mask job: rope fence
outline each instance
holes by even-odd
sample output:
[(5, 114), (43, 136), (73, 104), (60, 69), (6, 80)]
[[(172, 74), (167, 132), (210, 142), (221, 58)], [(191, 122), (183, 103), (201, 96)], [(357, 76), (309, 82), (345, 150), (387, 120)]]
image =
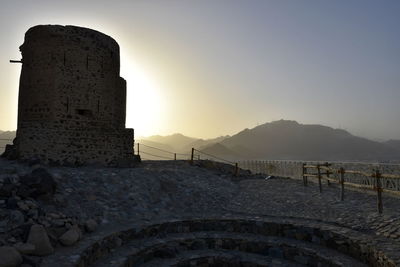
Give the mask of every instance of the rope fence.
[[(141, 143), (136, 143), (136, 154), (141, 156), (142, 161), (143, 160), (157, 160), (155, 159), (164, 160), (187, 160), (190, 158), (190, 154), (178, 153), (152, 146)], [(146, 156), (142, 158), (142, 154)]]
[[(212, 159), (216, 159), (216, 161), (217, 162), (228, 163), (226, 164), (232, 165), (234, 166), (234, 170), (233, 172), (234, 176), (238, 176), (239, 172), (239, 170), (238, 163), (236, 162), (230, 161), (214, 155), (192, 148), (190, 164), (191, 163), (193, 166), (196, 154), (198, 156), (198, 160), (200, 160), (200, 154), (203, 155), (205, 155), (212, 158), (208, 158), (206, 157), (201, 159), (203, 159), (213, 161), (215, 161), (215, 160)], [(194, 153), (197, 152), (198, 154)]]
[[(237, 163), (218, 157), (210, 154), (209, 154), (199, 150), (193, 148), (194, 153), (195, 152), (198, 152), (200, 154), (205, 155), (212, 158), (213, 159), (219, 160), (219, 161), (234, 165)], [(209, 158), (204, 158), (209, 160), (211, 159)]]

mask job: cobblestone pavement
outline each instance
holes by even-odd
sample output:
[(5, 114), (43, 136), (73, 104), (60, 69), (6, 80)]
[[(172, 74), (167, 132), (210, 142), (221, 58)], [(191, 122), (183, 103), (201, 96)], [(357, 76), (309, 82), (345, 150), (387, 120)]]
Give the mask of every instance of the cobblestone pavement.
[(318, 183), (310, 183), (307, 187), (303, 186), (302, 181), (298, 180), (282, 178), (276, 178), (274, 179), (258, 179), (244, 180), (239, 183), (239, 188), (238, 193), (230, 202), (227, 206), (228, 210), (260, 215), (271, 215), (301, 217), (321, 220), (336, 223), (360, 231), (375, 233), (393, 239), (400, 241), (400, 198), (396, 196), (391, 196), (387, 193), (383, 193), (384, 210), (382, 215), (377, 213), (376, 195), (372, 192), (368, 191), (356, 191), (345, 187), (345, 197), (344, 201), (340, 201), (340, 190), (338, 186), (324, 184), (322, 193), (319, 193)]

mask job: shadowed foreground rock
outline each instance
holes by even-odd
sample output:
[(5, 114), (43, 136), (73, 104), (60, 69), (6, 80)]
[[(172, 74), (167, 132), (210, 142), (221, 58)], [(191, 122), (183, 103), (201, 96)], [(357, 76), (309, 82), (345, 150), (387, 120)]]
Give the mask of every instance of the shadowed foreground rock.
[(27, 241), (27, 243), (31, 244), (35, 246), (35, 249), (32, 254), (35, 255), (39, 256), (43, 256), (51, 254), (55, 251), (51, 244), (49, 238), (45, 229), (42, 225), (33, 225), (30, 230), (29, 235)]
[(15, 248), (6, 246), (2, 246), (4, 247), (0, 247), (0, 267), (12, 267), (19, 266), (22, 262), (23, 260), (20, 254)]

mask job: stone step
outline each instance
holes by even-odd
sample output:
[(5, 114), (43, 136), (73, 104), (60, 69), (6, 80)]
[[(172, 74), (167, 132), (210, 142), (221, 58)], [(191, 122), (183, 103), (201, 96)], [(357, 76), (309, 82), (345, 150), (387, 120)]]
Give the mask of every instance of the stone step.
[[(112, 261), (119, 260), (130, 255), (134, 256), (138, 254), (138, 248), (142, 248), (144, 254), (148, 253), (143, 244), (156, 238), (157, 243), (166, 242), (166, 238), (171, 238), (175, 235), (188, 239), (185, 235), (201, 232), (220, 232), (226, 234), (230, 233), (235, 237), (245, 234), (255, 235), (256, 237), (289, 239), (288, 244), (297, 244), (294, 242), (301, 242), (300, 249), (305, 244), (317, 246), (312, 252), (322, 259), (333, 261), (339, 261), (337, 266), (359, 266), (359, 261), (374, 266), (400, 266), (400, 245), (384, 238), (364, 233), (337, 225), (309, 219), (269, 216), (234, 215), (228, 214), (223, 216), (217, 215), (209, 217), (164, 220), (125, 225), (124, 227), (114, 228), (81, 241), (76, 247), (65, 248), (44, 259), (42, 266), (47, 267), (57, 266), (62, 267), (70, 267), (74, 266), (85, 267), (102, 265), (106, 266), (115, 266), (106, 263)], [(355, 262), (350, 264), (340, 263), (345, 255)], [(288, 245), (284, 249), (292, 253), (300, 251), (298, 247), (293, 248)], [(320, 253), (323, 249), (330, 249), (326, 255)], [(249, 247), (250, 241), (245, 239), (245, 247)], [(208, 249), (209, 246), (196, 248), (196, 250)], [(149, 254), (148, 262), (155, 257)], [(214, 246), (213, 249), (224, 248)], [(341, 257), (331, 256), (341, 254)], [(189, 249), (182, 249), (181, 253)], [(246, 249), (248, 253), (254, 251)], [(302, 258), (297, 259), (300, 263)], [(258, 242), (254, 244), (257, 248)], [(216, 240), (211, 238), (207, 240)]]
[(203, 232), (183, 233), (176, 233), (165, 235), (161, 237), (153, 237), (132, 241), (113, 251), (106, 257), (97, 262), (95, 266), (134, 266), (158, 259), (173, 258), (179, 258), (181, 254), (188, 251), (211, 250), (220, 250), (236, 252), (239, 251), (256, 255), (269, 257), (279, 259), (284, 259), (291, 262), (303, 265), (320, 266), (366, 266), (355, 259), (336, 251), (314, 243), (289, 238), (243, 233), (204, 231)]
[(218, 250), (197, 250), (193, 251), (186, 251), (182, 253), (178, 257), (170, 259), (156, 259), (141, 265), (133, 265), (125, 262), (123, 266), (129, 267), (134, 266), (148, 267), (171, 266), (181, 267), (192, 266), (238, 267), (243, 266), (262, 267), (266, 266), (283, 267), (300, 267), (302, 265), (285, 260), (286, 259), (275, 258), (268, 256), (257, 255), (252, 253), (248, 253), (240, 251)]

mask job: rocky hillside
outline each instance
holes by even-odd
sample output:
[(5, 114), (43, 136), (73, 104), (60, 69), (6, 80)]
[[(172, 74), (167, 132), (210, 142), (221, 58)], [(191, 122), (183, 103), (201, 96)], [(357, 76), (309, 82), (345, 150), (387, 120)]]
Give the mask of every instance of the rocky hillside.
[(172, 135), (162, 136), (158, 135), (147, 137), (142, 138), (137, 142), (141, 143), (177, 153), (186, 153), (184, 154), (190, 153), (192, 148), (201, 149), (207, 146), (215, 144), (220, 142), (225, 139), (229, 137), (228, 135), (210, 139), (202, 139), (190, 137), (180, 134), (174, 134)]
[(1, 131), (0, 129), (0, 155), (2, 154), (5, 148), (6, 144), (12, 144), (12, 139), (14, 139), (15, 135), (15, 131)]
[(387, 144), (373, 141), (352, 135), (346, 131), (325, 126), (319, 125), (308, 125), (300, 124), (294, 121), (281, 120), (258, 126), (252, 129), (246, 129), (233, 136), (222, 141), (221, 144), (245, 158), (279, 159), (298, 160), (392, 160), (400, 158), (400, 152)]
[(385, 144), (396, 150), (400, 152), (400, 140), (390, 140), (386, 142), (385, 143)]

